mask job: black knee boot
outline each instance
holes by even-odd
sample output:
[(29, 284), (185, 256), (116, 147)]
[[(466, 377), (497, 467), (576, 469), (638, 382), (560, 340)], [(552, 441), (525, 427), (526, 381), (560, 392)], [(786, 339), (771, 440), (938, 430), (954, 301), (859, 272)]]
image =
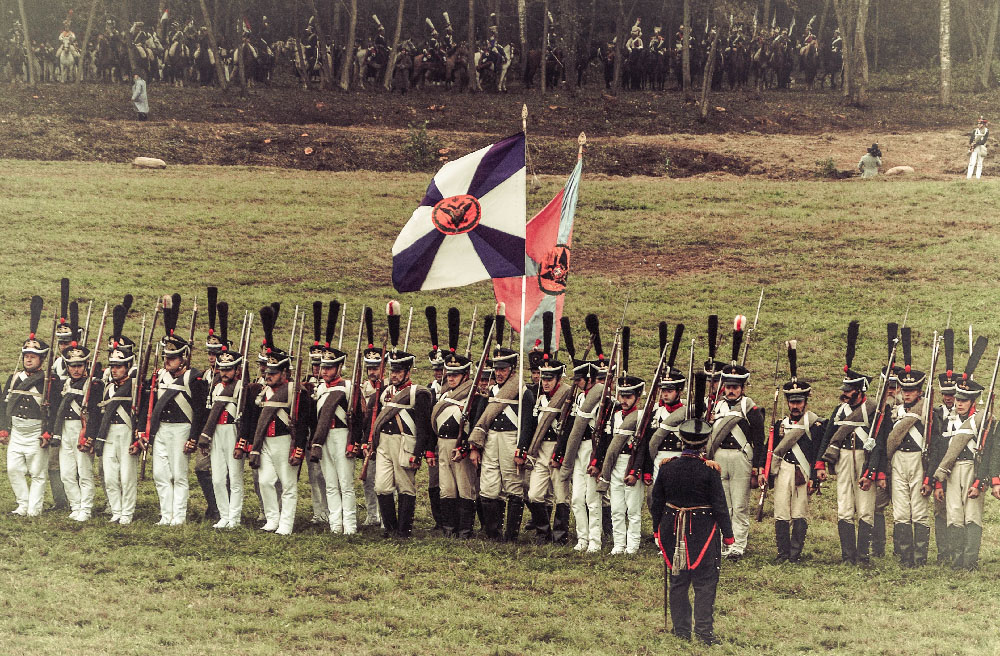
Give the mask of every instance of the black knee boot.
[(872, 526), (871, 551), (871, 555), (875, 557), (883, 557), (885, 553), (886, 539), (886, 528), (885, 515), (882, 513), (876, 513), (874, 516), (874, 522)]
[(215, 495), (211, 472), (207, 471), (196, 471), (196, 476), (206, 500), (206, 506), (205, 519), (211, 521), (219, 521), (220, 517)]
[(963, 554), (963, 567), (971, 571), (977, 569), (983, 529), (979, 524), (970, 523), (965, 525), (965, 536)]
[(378, 504), (384, 529), (382, 537), (387, 538), (396, 534), (398, 527), (395, 499), (392, 494), (377, 495)]
[(402, 494), (398, 494), (398, 500), (399, 512), (397, 534), (399, 538), (408, 538), (411, 536), (414, 519), (416, 497), (414, 495)]
[(854, 523), (846, 520), (838, 520), (838, 532), (840, 539), (842, 554), (842, 563), (853, 564), (857, 563), (857, 542)]
[(502, 534), (504, 503), (502, 499), (496, 499), (482, 498), (480, 503), (482, 510), (481, 524), (483, 532), (488, 539), (499, 541), (502, 539)]
[(807, 520), (804, 518), (792, 519), (791, 527), (789, 557), (789, 561), (794, 563), (799, 562), (802, 553), (807, 532)]
[(528, 506), (530, 515), (530, 522), (534, 525), (536, 534), (536, 542), (539, 544), (546, 544), (551, 542), (552, 536), (551, 528), (549, 522), (549, 518), (546, 514), (546, 507), (544, 503), (540, 502), (529, 502)]
[(532, 531), (537, 530), (538, 527), (535, 520), (536, 518), (534, 513), (530, 512), (530, 504), (526, 494), (522, 499), (524, 503), (529, 509), (529, 516), (523, 527), (525, 531)]
[(458, 522), (458, 498), (440, 498), (439, 502), (440, 506), (440, 518), (441, 528), (445, 537), (454, 537), (456, 533)]
[(456, 498), (457, 520), (456, 536), (461, 539), (468, 539), (472, 537), (474, 520), (476, 515), (476, 501), (469, 499)]
[(429, 487), (428, 494), (432, 517), (435, 523), (432, 530), (442, 530), (444, 527), (443, 518), (442, 500), (440, 494), (440, 487)]
[(524, 500), (520, 497), (508, 497), (506, 508), (507, 512), (504, 536), (505, 541), (516, 542), (518, 538), (522, 520), (524, 507)]
[(478, 518), (480, 526), (480, 530), (485, 532), (485, 522), (484, 501), (482, 497), (477, 495), (474, 503), (475, 505), (475, 513)]
[(930, 537), (930, 527), (927, 525), (916, 523), (913, 526), (914, 544), (913, 553), (913, 566), (924, 566), (927, 561)]
[(786, 520), (775, 520), (775, 540), (777, 551), (776, 563), (781, 563), (790, 560), (790, 522)]
[(951, 549), (951, 566), (955, 569), (961, 569), (964, 565), (964, 548), (966, 536), (966, 526), (948, 526), (949, 542)]
[(556, 504), (553, 522), (552, 538), (553, 542), (562, 545), (568, 544), (569, 539), (569, 530), (570, 508), (570, 504)]
[(914, 560), (913, 546), (914, 540), (913, 524), (908, 523), (895, 523), (893, 535), (894, 549), (898, 555), (901, 566), (905, 568), (912, 567)]

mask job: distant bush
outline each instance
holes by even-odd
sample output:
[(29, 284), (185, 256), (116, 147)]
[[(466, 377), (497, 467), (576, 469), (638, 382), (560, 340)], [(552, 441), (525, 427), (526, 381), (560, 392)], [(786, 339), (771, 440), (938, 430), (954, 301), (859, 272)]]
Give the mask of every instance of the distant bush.
[(820, 177), (835, 178), (839, 178), (840, 174), (835, 162), (832, 157), (830, 157), (823, 160), (816, 160), (816, 175)]
[(412, 170), (425, 170), (434, 168), (442, 160), (448, 159), (439, 157), (440, 144), (427, 130), (428, 121), (409, 123), (410, 132), (408, 144), (403, 149)]

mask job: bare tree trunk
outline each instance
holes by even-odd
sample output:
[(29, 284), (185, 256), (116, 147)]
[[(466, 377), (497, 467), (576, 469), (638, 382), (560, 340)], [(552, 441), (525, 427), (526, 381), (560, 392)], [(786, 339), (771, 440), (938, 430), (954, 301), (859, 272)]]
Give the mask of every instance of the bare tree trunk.
[(940, 0), (940, 60), (941, 70), (940, 101), (942, 105), (950, 104), (951, 82), (950, 30), (950, 0)]
[(332, 89), (334, 85), (334, 77), (335, 73), (332, 70), (332, 65), (328, 65), (326, 54), (326, 47), (327, 41), (326, 36), (319, 13), (316, 6), (315, 0), (308, 0), (310, 8), (315, 19), (315, 26), (317, 38), (317, 55), (320, 67), (321, 77), (321, 87), (327, 89)]
[(548, 41), (549, 23), (549, 9), (548, 0), (543, 0), (543, 26), (541, 44), (541, 55), (540, 74), (541, 78), (540, 87), (542, 95), (546, 94), (547, 80), (546, 72), (548, 52), (547, 45)]
[(618, 10), (615, 27), (615, 38), (616, 36), (614, 67), (612, 91), (615, 96), (621, 89), (621, 76), (625, 49), (624, 32), (626, 24), (623, 0), (618, 0)]
[(351, 69), (355, 55), (354, 43), (356, 38), (357, 16), (357, 0), (350, 0), (350, 8), (348, 12), (348, 30), (347, 37), (345, 41), (345, 50), (340, 77), (340, 86), (342, 90), (348, 91), (350, 87), (350, 75)]
[(159, 0), (158, 5), (158, 12), (155, 17), (156, 21), (156, 29), (155, 29), (157, 36), (162, 43), (164, 39), (164, 30), (165, 26), (164, 22), (160, 20), (167, 8), (167, 0)]
[(709, 58), (703, 74), (701, 100), (701, 120), (703, 121), (707, 118), (708, 108), (708, 93), (711, 87), (711, 81), (713, 76), (718, 43), (718, 30), (712, 29), (712, 39), (709, 54)]
[(820, 17), (818, 27), (816, 34), (819, 38), (823, 38), (824, 32), (829, 10), (832, 0), (824, 0), (823, 7)]
[(992, 0), (989, 8), (988, 31), (985, 51), (982, 66), (979, 72), (980, 82), (983, 89), (990, 89), (993, 85), (992, 65), (995, 53), (998, 24), (1000, 24), (1000, 0)]
[(851, 101), (851, 105), (864, 106), (867, 101), (867, 90), (869, 79), (869, 71), (865, 39), (865, 31), (867, 23), (870, 0), (859, 0), (854, 39), (854, 57), (853, 74), (854, 86)]
[[(692, 33), (690, 0), (683, 0), (683, 23), (684, 29), (682, 35), (682, 75), (683, 89), (685, 93), (689, 93), (691, 89), (691, 67), (690, 38)], [(765, 0), (765, 12), (769, 5), (769, 0)]]
[(477, 48), (475, 34), (475, 0), (468, 0), (468, 10), (469, 14), (468, 21), (468, 49), (469, 51), (467, 65), (470, 89), (478, 91), (480, 86), (477, 83), (475, 61), (475, 53)]
[(133, 42), (133, 38), (130, 32), (130, 28), (131, 14), (128, 0), (122, 0), (122, 18), (124, 25), (124, 39), (127, 52), (130, 69), (130, 79), (137, 69), (135, 54), (135, 46)]
[(979, 18), (977, 10), (979, 8), (972, 5), (975, 0), (965, 0), (963, 15), (968, 33), (968, 42), (971, 53), (971, 59), (973, 70), (978, 70), (980, 58), (980, 45), (983, 40), (981, 31), (977, 22)]
[(334, 0), (333, 5), (332, 30), (331, 40), (335, 48), (341, 38), (342, 24), (341, 15), (343, 4), (340, 0)]
[(92, 0), (84, 35), (84, 39), (81, 45), (80, 64), (76, 82), (81, 83), (88, 68), (86, 63), (87, 59), (89, 41), (92, 31), (98, 0)]
[(517, 0), (517, 5), (518, 23), (520, 47), (522, 62), (522, 80), (524, 79), (527, 68), (528, 56), (528, 45), (526, 21), (526, 0)]
[(854, 24), (850, 19), (852, 12), (852, 0), (833, 0), (838, 23), (841, 32), (843, 69), (842, 74), (842, 94), (845, 99), (850, 99), (853, 82), (853, 51), (854, 41), (853, 36)]
[(219, 82), (220, 87), (224, 90), (227, 88), (227, 84), (220, 51), (205, 0), (199, 0), (203, 16), (205, 22), (210, 46), (215, 55), (215, 60), (216, 72)]
[(22, 30), (24, 45), (26, 52), (28, 67), (27, 84), (37, 84), (35, 72), (35, 63), (34, 54), (32, 50), (28, 23), (24, 4), (24, 0), (18, 0), (18, 5), (21, 18)]
[[(770, 26), (771, 16), (771, 0), (764, 0), (763, 15), (761, 24), (764, 28), (768, 28)], [(688, 18), (684, 18), (684, 25), (690, 27), (688, 24), (689, 20)]]
[(384, 73), (383, 85), (386, 90), (390, 90), (393, 77), (393, 73), (401, 34), (401, 28), (404, 12), (405, 0), (398, 0), (398, 4), (396, 20), (391, 48)]
[(579, 24), (576, 0), (562, 0), (560, 11), (560, 17), (566, 46), (564, 50), (564, 63), (570, 95), (576, 97), (578, 90), (577, 84), (578, 74), (578, 50), (581, 46), (578, 42), (579, 34)]
[(874, 49), (872, 67), (873, 72), (878, 70), (879, 53), (880, 31), (880, 4), (876, 0), (875, 7), (875, 23), (874, 27), (875, 31), (873, 42), (874, 42)]

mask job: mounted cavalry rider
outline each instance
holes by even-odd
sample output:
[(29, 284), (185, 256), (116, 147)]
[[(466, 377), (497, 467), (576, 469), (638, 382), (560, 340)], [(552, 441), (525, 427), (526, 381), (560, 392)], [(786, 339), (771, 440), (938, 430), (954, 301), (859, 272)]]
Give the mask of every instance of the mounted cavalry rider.
[(666, 45), (665, 40), (662, 34), (662, 28), (657, 26), (658, 27), (654, 27), (654, 35), (651, 37), (648, 45), (651, 52), (658, 55), (666, 53)]
[(831, 50), (835, 53), (840, 53), (843, 48), (843, 40), (840, 33), (840, 29), (835, 29), (834, 38), (831, 44)]
[(424, 53), (432, 61), (441, 62), (443, 59), (441, 48), (441, 43), (439, 39), (439, 34), (430, 18), (429, 17), (424, 19), (430, 30), (430, 35), (428, 38), (426, 47), (424, 49)]
[(376, 14), (372, 15), (373, 20), (376, 24), (377, 28), (376, 27), (377, 32), (374, 38), (374, 46), (377, 51), (388, 51), (388, 44), (385, 33), (385, 28)]
[(453, 30), (448, 13), (443, 11), (443, 16), (445, 23), (444, 32), (444, 36), (441, 44), (446, 55), (452, 51), (456, 44), (454, 39)]
[(630, 53), (635, 49), (643, 49), (642, 33), (640, 25), (642, 19), (638, 19), (631, 29), (631, 37), (626, 41), (625, 45), (626, 53)]
[(67, 51), (75, 56), (80, 54), (76, 45), (77, 41), (76, 35), (71, 29), (71, 24), (72, 10), (70, 10), (69, 16), (63, 23), (63, 29), (58, 38), (61, 44), (57, 54), (57, 58), (62, 51)]
[(486, 48), (488, 58), (494, 62), (495, 68), (499, 69), (507, 60), (507, 55), (500, 43), (498, 37), (498, 27), (496, 13), (490, 14), (489, 35)]

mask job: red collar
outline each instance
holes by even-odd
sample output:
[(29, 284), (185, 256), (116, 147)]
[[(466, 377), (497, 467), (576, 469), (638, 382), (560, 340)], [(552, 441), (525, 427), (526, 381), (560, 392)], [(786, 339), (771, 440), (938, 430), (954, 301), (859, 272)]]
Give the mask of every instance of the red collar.
[(559, 388), (561, 384), (561, 382), (557, 382), (556, 386), (553, 388), (552, 392), (548, 393), (544, 393), (547, 398), (551, 400), (552, 397)]
[(405, 383), (399, 386), (394, 386), (396, 392), (402, 391), (408, 387), (412, 384), (412, 379), (407, 379)]
[(660, 406), (664, 408), (669, 412), (673, 412), (681, 408), (683, 404), (679, 399), (675, 404), (671, 405), (666, 405), (660, 401)]
[(329, 383), (327, 383), (327, 387), (332, 387), (336, 385), (341, 381), (344, 379), (342, 377), (338, 375), (336, 379)]
[(634, 404), (629, 410), (623, 410), (621, 411), (622, 415), (623, 418), (627, 416), (638, 409), (638, 403)]

